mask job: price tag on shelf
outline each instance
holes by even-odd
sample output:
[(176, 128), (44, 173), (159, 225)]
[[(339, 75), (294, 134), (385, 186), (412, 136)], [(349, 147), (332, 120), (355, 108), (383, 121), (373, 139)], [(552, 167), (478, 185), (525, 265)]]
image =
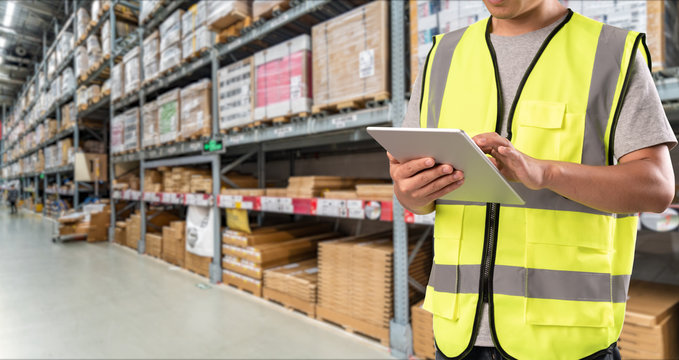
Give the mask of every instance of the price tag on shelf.
[(120, 199), (122, 198), (122, 194), (121, 191), (118, 190), (114, 190), (113, 194), (112, 195), (113, 199)]
[(139, 191), (133, 190), (129, 192), (131, 193), (130, 196), (131, 200), (135, 201), (139, 201), (141, 198), (141, 192)]
[(212, 195), (208, 194), (201, 194), (187, 193), (189, 194), (184, 194), (185, 200), (185, 205), (207, 206), (211, 206), (213, 203)]
[(131, 190), (124, 190), (122, 194), (122, 199), (127, 200), (131, 200)]
[(146, 202), (155, 202), (155, 193), (149, 192), (144, 192), (142, 196), (143, 200)]
[(346, 217), (348, 213), (347, 209), (346, 200), (326, 199), (317, 199), (316, 215), (322, 216), (341, 217)]
[(279, 198), (275, 197), (268, 197), (265, 196), (261, 197), (261, 210), (263, 211), (274, 212), (279, 212), (281, 211), (281, 207), (279, 202)]
[(218, 200), (219, 207), (224, 208), (235, 208), (234, 203), (233, 196), (229, 195), (219, 195)]

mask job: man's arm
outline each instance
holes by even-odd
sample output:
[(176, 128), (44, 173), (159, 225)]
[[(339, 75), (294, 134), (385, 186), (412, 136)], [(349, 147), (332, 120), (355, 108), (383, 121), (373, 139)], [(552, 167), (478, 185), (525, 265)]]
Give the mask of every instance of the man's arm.
[(495, 133), (478, 134), (474, 140), (484, 152), (493, 156), (491, 160), (508, 180), (521, 182), (528, 188), (536, 190), (546, 188), (572, 200), (598, 210), (615, 213), (630, 213), (646, 211), (655, 212), (662, 212), (670, 205), (674, 195), (674, 176), (667, 144), (661, 144), (634, 151), (621, 157), (617, 166), (591, 166), (565, 162), (540, 160), (528, 156), (515, 149), (509, 141)]

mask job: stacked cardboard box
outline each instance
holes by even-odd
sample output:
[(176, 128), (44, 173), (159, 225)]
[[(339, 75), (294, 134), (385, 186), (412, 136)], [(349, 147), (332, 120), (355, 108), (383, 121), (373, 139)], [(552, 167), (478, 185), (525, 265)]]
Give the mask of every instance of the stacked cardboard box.
[(327, 190), (334, 190), (345, 189), (353, 187), (355, 183), (355, 179), (351, 178), (345, 178), (334, 176), (300, 176), (289, 178), (289, 183), (286, 196), (291, 197), (298, 197), (307, 198), (323, 196), (323, 192)]
[(163, 176), (161, 172), (157, 170), (151, 169), (145, 169), (144, 172), (144, 188), (143, 186), (145, 192), (163, 192)]
[(140, 178), (133, 173), (128, 173), (123, 175), (117, 176), (113, 181), (113, 186), (114, 190), (140, 190)]
[(110, 144), (112, 153), (116, 154), (121, 152), (125, 149), (124, 145), (125, 145), (123, 134), (124, 136), (124, 128), (125, 124), (124, 122), (125, 116), (122, 114), (114, 116), (111, 120), (110, 131)]
[(141, 72), (141, 61), (139, 55), (139, 46), (136, 46), (126, 53), (123, 58), (124, 80), (123, 79), (124, 87), (124, 92), (125, 96), (129, 95), (138, 91), (140, 86)]
[(128, 218), (126, 222), (126, 236), (125, 245), (134, 249), (137, 249), (139, 240), (141, 235), (141, 229), (140, 231), (141, 223), (141, 216), (139, 213), (135, 213)]
[(181, 109), (181, 136), (185, 139), (200, 137), (209, 137), (211, 133), (212, 118), (211, 115), (211, 81), (208, 79), (204, 79), (181, 89), (180, 97)]
[(212, 176), (207, 171), (203, 174), (192, 174), (190, 178), (190, 193), (212, 193), (213, 182), (212, 181)]
[(280, 10), (286, 10), (289, 6), (289, 0), (254, 0), (252, 3), (252, 9), (254, 21), (256, 21), (261, 18), (267, 18), (271, 17), (272, 12), (277, 9)]
[(254, 62), (252, 57), (247, 58), (227, 66), (219, 70), (218, 74), (219, 120), (219, 129), (225, 130), (250, 124), (253, 120), (253, 113), (254, 95), (253, 68)]
[(162, 229), (162, 259), (172, 264), (182, 267), (184, 267), (186, 250), (185, 249), (185, 221), (172, 221), (169, 226), (164, 226)]
[(188, 11), (183, 14), (182, 19), (182, 49), (183, 59), (187, 59), (210, 47), (211, 34), (208, 31), (204, 25), (208, 14), (208, 1), (201, 1), (189, 7)]
[(123, 97), (124, 93), (124, 63), (122, 62), (113, 66), (111, 73), (111, 100), (115, 102), (116, 101)]
[(185, 268), (195, 273), (203, 276), (209, 278), (210, 276), (209, 268), (212, 261), (212, 257), (199, 256), (187, 250), (185, 253)]
[(182, 17), (185, 11), (179, 8), (160, 25), (160, 62), (159, 71), (162, 73), (180, 64), (182, 57)]
[(87, 88), (86, 101), (89, 103), (96, 103), (101, 96), (101, 90), (99, 85), (95, 84), (92, 85), (91, 85)]
[(159, 62), (160, 58), (159, 47), (159, 32), (160, 31), (156, 30), (144, 40), (143, 45), (143, 55), (142, 64), (144, 71), (144, 82), (154, 79), (158, 76), (159, 70)]
[[(101, 31), (101, 35), (102, 51), (104, 55), (111, 55), (111, 33), (110, 20), (106, 20), (102, 25)], [(123, 38), (131, 33), (136, 30), (137, 26), (133, 24), (127, 22), (121, 21), (117, 17), (116, 22), (115, 34), (117, 38)], [(148, 1), (142, 1), (142, 3), (146, 3)], [(117, 7), (121, 5), (118, 3)]]
[(158, 145), (158, 105), (156, 101), (151, 101), (143, 105), (142, 112), (143, 136), (142, 147), (145, 148), (152, 147)]
[[(224, 257), (222, 263), (225, 273), (223, 281), (260, 296), (262, 282), (263, 270), (297, 261), (314, 257), (318, 241), (339, 236), (330, 232), (332, 225), (321, 223), (293, 223), (254, 229), (251, 234), (230, 230), (225, 230), (222, 237)], [(240, 277), (229, 276), (229, 272), (239, 274)]]
[[(231, 171), (224, 175), (230, 180), (240, 188), (258, 188), (258, 180), (255, 176), (241, 174), (235, 171)], [(227, 188), (231, 188), (229, 184), (222, 183), (222, 192)]]
[(318, 275), (317, 258), (290, 264), (270, 269), (264, 271), (264, 286), (265, 290), (270, 289), (286, 294), (303, 301), (315, 304), (316, 300), (317, 279)]
[(311, 50), (310, 37), (305, 34), (254, 54), (256, 97), (254, 115), (255, 120), (273, 119), (298, 114), (310, 112), (312, 102), (311, 83)]
[(339, 104), (349, 101), (380, 100), (389, 97), (389, 30), (388, 1), (376, 1), (355, 9), (318, 25), (312, 27), (313, 81), (313, 99), (315, 108)]
[(146, 233), (146, 254), (159, 258), (161, 257), (162, 253), (162, 234), (156, 233)]
[(117, 223), (116, 221), (116, 226), (114, 232), (114, 242), (121, 245), (126, 245), (126, 227), (127, 223), (124, 221), (118, 221)]
[[(318, 250), (319, 268), (319, 278), (317, 316), (323, 319), (336, 322), (379, 339), (388, 344), (389, 334), (389, 322), (393, 315), (393, 241), (391, 232), (373, 234), (347, 238), (321, 243)], [(414, 258), (409, 268), (409, 276), (422, 284), (427, 284), (433, 255), (431, 243), (425, 243)], [(410, 238), (409, 253), (414, 250), (416, 241), (421, 234), (412, 233)], [(420, 299), (422, 295), (413, 289), (409, 289), (410, 302), (414, 302)]]
[(210, 31), (216, 31), (224, 29), (250, 16), (252, 11), (250, 1), (242, 0), (234, 0), (230, 1), (208, 1), (206, 24)]
[(94, 211), (90, 212), (89, 221), (89, 228), (87, 234), (87, 242), (100, 242), (107, 241), (108, 237), (108, 230), (110, 223), (110, 209), (108, 205), (104, 205), (99, 211)]
[(190, 34), (195, 31), (199, 28), (205, 25), (206, 20), (208, 12), (208, 1), (200, 1), (195, 4), (189, 7), (187, 11), (183, 14), (182, 19), (182, 33), (185, 36)]
[(157, 101), (158, 107), (158, 128), (159, 144), (163, 144), (177, 140), (179, 134), (180, 124), (180, 89), (174, 89), (158, 97)]
[(76, 104), (80, 110), (84, 110), (87, 107), (88, 103), (87, 91), (87, 87), (83, 85), (84, 86), (81, 86), (77, 89), (76, 94), (77, 99)]
[(74, 57), (75, 63), (75, 74), (76, 78), (78, 78), (85, 75), (86, 71), (88, 71), (89, 63), (86, 46), (78, 46), (75, 51)]
[(135, 107), (123, 113), (123, 119), (124, 127), (123, 131), (124, 145), (123, 147), (124, 151), (135, 151), (139, 149), (139, 108)]
[(679, 343), (677, 339), (679, 335), (679, 287), (671, 285), (632, 280), (629, 288), (628, 299), (626, 307), (625, 320), (618, 344), (623, 359), (675, 359), (679, 357)]
[(77, 34), (83, 35), (87, 33), (86, 31), (91, 19), (89, 12), (86, 8), (80, 6), (76, 12), (76, 28)]
[(433, 317), (431, 313), (423, 309), (422, 308), (423, 300), (411, 307), (413, 343), (413, 351), (420, 359), (435, 359), (435, 345), (433, 329)]
[(390, 201), (394, 200), (393, 199), (393, 193), (394, 193), (392, 184), (356, 184), (356, 193), (358, 198), (365, 200)]
[[(163, 173), (163, 187), (165, 192), (176, 193), (188, 193), (193, 192), (192, 189), (201, 190), (208, 188), (211, 193), (212, 185), (211, 171), (206, 170), (179, 166), (170, 168), (161, 167), (158, 170)], [(195, 182), (193, 180), (195, 175)]]
[[(72, 127), (75, 125), (75, 105), (72, 101), (62, 106), (61, 111), (62, 118), (61, 121), (61, 127), (58, 131), (62, 131)], [(56, 136), (56, 119), (55, 121), (54, 133), (51, 127), (50, 130), (50, 137)]]
[(230, 189), (222, 188), (220, 194), (222, 195), (245, 196), (265, 196), (266, 194), (266, 189), (255, 189), (257, 188), (250, 189), (246, 188), (234, 189)]
[(102, 48), (97, 34), (93, 33), (87, 38), (86, 42), (88, 61), (88, 67), (92, 68), (99, 63), (102, 59)]

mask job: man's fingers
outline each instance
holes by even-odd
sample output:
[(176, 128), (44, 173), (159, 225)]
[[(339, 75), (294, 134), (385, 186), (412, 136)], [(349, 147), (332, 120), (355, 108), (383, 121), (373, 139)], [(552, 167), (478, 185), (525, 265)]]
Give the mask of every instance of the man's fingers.
[(387, 151), (387, 156), (389, 160), (390, 164), (400, 164), (400, 162), (399, 162), (388, 152)]
[[(451, 165), (441, 165), (432, 169), (426, 170), (419, 173), (409, 178), (401, 180), (401, 192), (413, 192), (413, 196), (417, 196), (414, 192), (419, 190), (425, 187), (431, 183), (444, 176), (452, 174), (454, 170)], [(419, 194), (423, 196), (427, 194)]]
[(415, 196), (428, 197), (449, 185), (453, 183), (464, 179), (464, 175), (462, 171), (456, 170), (451, 174), (442, 176), (424, 186), (412, 194)]
[(440, 198), (453, 191), (456, 190), (464, 184), (465, 179), (461, 179), (463, 180), (456, 181), (433, 193), (428, 196), (429, 199), (434, 200)]
[(433, 159), (428, 157), (412, 160), (401, 164), (396, 171), (396, 175), (400, 178), (409, 178), (423, 170), (433, 167), (435, 163)]

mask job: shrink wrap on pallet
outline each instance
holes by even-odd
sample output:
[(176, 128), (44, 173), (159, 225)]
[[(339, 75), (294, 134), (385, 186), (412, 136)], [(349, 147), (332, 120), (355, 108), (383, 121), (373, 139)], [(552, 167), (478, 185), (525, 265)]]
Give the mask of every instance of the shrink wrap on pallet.
[(87, 9), (82, 7), (77, 10), (76, 15), (76, 25), (77, 33), (79, 38), (87, 32), (86, 31), (91, 19), (90, 15)]
[(140, 67), (139, 46), (136, 46), (127, 52), (123, 58), (125, 78), (124, 76), (124, 94), (128, 95), (139, 90), (140, 84), (141, 71)]
[(90, 101), (94, 103), (98, 102), (97, 98), (101, 99), (100, 98), (101, 94), (100, 95), (101, 90), (99, 85), (95, 84), (88, 86), (87, 93), (87, 99), (89, 103)]
[(212, 208), (200, 206), (189, 206), (187, 211), (186, 230), (186, 249), (187, 251), (200, 256), (211, 257), (214, 255), (213, 236), (214, 228), (213, 224), (214, 220), (214, 212)]
[(159, 143), (162, 144), (172, 141), (176, 141), (179, 134), (180, 124), (180, 89), (174, 89), (158, 97), (157, 101), (158, 107), (158, 129)]
[(97, 34), (91, 34), (91, 35), (87, 37), (86, 44), (88, 54), (92, 54), (96, 53), (101, 54), (102, 50), (98, 35), (97, 37)]
[(315, 107), (340, 103), (345, 101), (383, 99), (388, 97), (390, 76), (389, 69), (389, 22), (388, 1), (375, 1), (317, 25), (312, 28), (313, 82), (313, 99)]
[(63, 32), (57, 43), (57, 47), (55, 52), (56, 56), (56, 62), (57, 66), (62, 64), (65, 60), (71, 48), (72, 49), (74, 44), (73, 33), (69, 32)]
[(201, 27), (205, 24), (208, 12), (208, 1), (200, 1), (193, 5), (183, 14), (182, 19), (182, 33), (184, 37)]
[(255, 21), (262, 17), (262, 15), (270, 11), (276, 7), (283, 7), (290, 1), (286, 0), (254, 0), (252, 3), (252, 9), (253, 17)]
[(195, 53), (208, 48), (211, 46), (210, 37), (213, 35), (204, 26), (199, 28), (195, 31), (187, 35), (182, 41), (182, 50), (183, 58), (188, 58)]
[(302, 35), (254, 54), (255, 66), (255, 81), (256, 95), (254, 115), (254, 120), (261, 120), (307, 112), (311, 111), (312, 98), (311, 87), (311, 43), (309, 35)]
[(174, 12), (161, 24), (159, 28), (161, 36), (160, 37), (160, 50), (163, 51), (169, 47), (181, 42), (182, 38), (182, 17), (185, 10), (179, 9)]
[(97, 22), (98, 22), (99, 18), (99, 12), (101, 8), (101, 2), (98, 0), (93, 0), (91, 4), (90, 12), (92, 20), (92, 21)]
[(82, 46), (78, 46), (75, 51), (74, 55), (75, 59), (75, 74), (77, 78), (78, 78), (85, 74), (89, 67), (89, 62), (86, 47)]
[(158, 0), (145, 0), (140, 2), (139, 25), (141, 26), (152, 14), (155, 7), (160, 1)]
[(142, 109), (142, 116), (143, 132), (142, 147), (145, 148), (158, 145), (159, 141), (158, 132), (158, 105), (156, 101), (152, 101), (145, 104)]
[(123, 97), (124, 83), (124, 75), (123, 77), (124, 69), (124, 63), (121, 62), (113, 66), (110, 79), (111, 81), (111, 101), (115, 101)]
[(230, 1), (208, 1), (208, 12), (206, 20), (207, 27), (212, 31), (221, 30), (247, 17), (251, 16), (251, 6), (250, 1), (244, 0), (234, 0)]
[(193, 136), (210, 136), (211, 130), (211, 81), (207, 79), (203, 79), (182, 89), (180, 94), (181, 112), (181, 136), (184, 138), (189, 138)]
[(254, 90), (253, 78), (254, 60), (252, 56), (245, 59), (229, 65), (223, 68), (218, 71), (219, 126), (220, 130), (224, 130), (249, 124), (253, 121)]
[(47, 65), (47, 74), (48, 78), (52, 78), (56, 69), (56, 52), (52, 52), (48, 58)]
[(74, 76), (73, 71), (71, 67), (66, 67), (63, 71), (61, 77), (61, 92), (62, 96), (74, 91), (76, 82)]
[(86, 108), (88, 99), (87, 96), (87, 87), (85, 86), (81, 86), (77, 89), (76, 96), (77, 105), (78, 107), (85, 106)]
[(123, 113), (123, 118), (124, 128), (123, 132), (124, 144), (124, 151), (134, 151), (139, 150), (139, 108), (135, 107)]
[(172, 68), (181, 64), (182, 56), (181, 41), (161, 51), (160, 56), (160, 63), (159, 70), (161, 73)]
[(115, 116), (111, 119), (110, 134), (110, 143), (112, 153), (116, 154), (122, 152), (124, 149), (124, 140), (123, 136), (124, 130), (124, 117), (123, 113)]
[(153, 79), (157, 77), (159, 72), (159, 62), (160, 58), (159, 47), (159, 32), (156, 30), (144, 40), (143, 45), (143, 55), (142, 64), (144, 71), (144, 80), (148, 80)]

